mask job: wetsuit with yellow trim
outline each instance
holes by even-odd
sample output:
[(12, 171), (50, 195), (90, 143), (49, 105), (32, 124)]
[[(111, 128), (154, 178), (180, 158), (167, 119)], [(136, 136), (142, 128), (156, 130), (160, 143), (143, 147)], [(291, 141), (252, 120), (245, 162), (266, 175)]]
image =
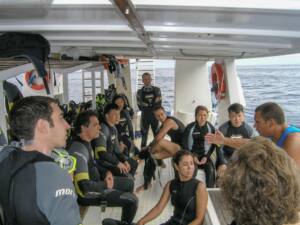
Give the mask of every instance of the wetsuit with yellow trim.
[(115, 127), (112, 127), (105, 122), (101, 123), (101, 132), (100, 137), (92, 141), (92, 145), (95, 152), (95, 158), (98, 164), (110, 170), (114, 176), (128, 176), (128, 174), (122, 174), (117, 166), (119, 162), (125, 163), (127, 161), (130, 165), (131, 169), (129, 173), (130, 173), (133, 177), (137, 168), (138, 164), (135, 160), (124, 155), (120, 150), (120, 145), (118, 139), (118, 133)]
[(106, 183), (101, 179), (104, 179), (106, 175), (107, 170), (104, 168), (101, 169), (102, 173), (100, 175), (98, 169), (95, 164), (92, 154), (92, 148), (89, 142), (85, 141), (78, 137), (73, 140), (69, 148), (69, 153), (77, 159), (77, 165), (74, 174), (75, 189), (78, 194), (78, 200), (79, 204), (84, 205), (100, 205), (101, 201), (106, 201), (108, 206), (115, 207), (122, 207), (122, 221), (126, 222), (131, 223), (135, 215), (137, 209), (138, 201), (134, 194), (130, 193), (133, 191), (133, 184), (132, 180), (124, 177), (114, 177), (114, 184), (113, 189), (108, 189)]

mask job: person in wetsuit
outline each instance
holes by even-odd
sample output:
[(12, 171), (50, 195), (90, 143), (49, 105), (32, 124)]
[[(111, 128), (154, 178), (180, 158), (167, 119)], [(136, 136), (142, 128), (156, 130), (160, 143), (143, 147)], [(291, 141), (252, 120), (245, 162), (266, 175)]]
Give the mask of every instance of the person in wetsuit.
[(174, 207), (173, 214), (169, 220), (161, 225), (179, 225), (198, 224), (202, 224), (204, 219), (207, 206), (208, 196), (206, 189), (204, 184), (193, 177), (194, 172), (195, 168), (194, 159), (193, 155), (189, 151), (181, 150), (176, 153), (173, 159), (174, 167), (178, 173), (178, 177), (168, 182), (164, 188), (163, 192), (159, 201), (150, 211), (137, 222), (137, 225), (143, 225), (153, 220), (160, 215), (170, 199), (173, 206)]
[(147, 145), (147, 141), (149, 128), (151, 125), (152, 132), (154, 136), (156, 135), (159, 123), (158, 122), (153, 113), (153, 108), (156, 106), (160, 106), (162, 102), (161, 96), (161, 92), (160, 88), (151, 85), (151, 74), (147, 72), (142, 75), (142, 79), (144, 86), (140, 89), (137, 92), (137, 104), (142, 113), (141, 116), (141, 122), (140, 122), (142, 138), (141, 143), (141, 148), (145, 147)]
[[(142, 150), (138, 155), (140, 159), (145, 159), (144, 176), (144, 184), (136, 189), (136, 192), (139, 192), (148, 188), (149, 185), (155, 172), (156, 167), (153, 158), (161, 160), (162, 159), (168, 158), (174, 155), (181, 149), (182, 139), (185, 127), (183, 123), (176, 118), (171, 116), (167, 116), (166, 112), (162, 106), (157, 106), (153, 109), (156, 119), (161, 122), (161, 126), (157, 134), (154, 139), (151, 143), (148, 148)], [(171, 139), (171, 141), (164, 139), (167, 134)]]
[[(228, 121), (224, 123), (219, 127), (219, 131), (222, 132), (225, 137), (232, 138), (246, 138), (250, 139), (250, 138), (254, 137), (255, 134), (253, 128), (245, 122), (244, 108), (242, 104), (237, 103), (231, 104), (228, 108), (229, 121)], [(229, 146), (225, 145), (221, 147), (223, 152), (226, 160), (227, 161), (230, 159), (235, 149)]]
[(118, 207), (122, 207), (122, 216), (121, 220), (125, 223), (130, 224), (134, 217), (137, 209), (138, 201), (134, 194), (132, 194), (134, 184), (133, 183), (132, 179), (124, 177), (114, 177), (110, 171), (104, 168), (96, 167), (93, 157), (93, 151), (90, 143), (92, 139), (99, 137), (100, 131), (100, 127), (96, 112), (92, 111), (87, 111), (79, 114), (74, 123), (74, 132), (76, 135), (69, 148), (69, 153), (77, 159), (77, 166), (74, 175), (74, 180), (75, 186), (78, 196), (78, 202), (82, 205), (100, 205), (103, 201), (107, 202), (107, 206)]
[(101, 133), (99, 137), (93, 140), (92, 145), (95, 152), (95, 159), (99, 165), (105, 167), (112, 172), (113, 175), (118, 176), (126, 176), (133, 177), (137, 168), (138, 164), (135, 160), (126, 156), (120, 149), (120, 145), (118, 139), (118, 135), (117, 130), (115, 127), (117, 121), (119, 117), (119, 108), (116, 104), (112, 103), (106, 106), (104, 110), (105, 120), (101, 124), (101, 129), (102, 127)]
[(184, 132), (183, 139), (183, 148), (188, 150), (192, 152), (195, 156), (195, 162), (199, 169), (203, 169), (205, 173), (205, 178), (206, 186), (211, 188), (214, 187), (215, 181), (215, 166), (213, 161), (211, 158), (212, 153), (216, 150), (217, 159), (216, 161), (217, 175), (221, 177), (226, 169), (226, 162), (224, 158), (223, 154), (219, 147), (213, 144), (208, 144), (204, 138), (207, 133), (215, 133), (215, 129), (213, 125), (207, 121), (208, 115), (208, 109), (204, 106), (196, 106), (195, 113), (195, 122), (188, 124)]
[[(161, 106), (156, 106), (153, 110), (155, 116), (160, 123), (161, 121), (161, 126), (158, 133), (157, 134), (151, 144), (151, 150), (150, 150), (154, 158), (159, 159), (164, 159), (175, 155), (177, 151), (179, 151), (181, 147), (182, 142), (182, 138), (184, 131), (185, 127), (183, 123), (176, 118), (171, 116), (167, 116), (165, 109)], [(171, 141), (165, 140), (164, 138), (167, 134), (171, 139)]]
[[(254, 126), (258, 132), (261, 136), (271, 138), (277, 145), (285, 150), (295, 161), (300, 168), (300, 153), (299, 149), (300, 143), (300, 129), (286, 123), (284, 113), (282, 108), (277, 104), (273, 102), (268, 102), (259, 106), (255, 109), (255, 113), (254, 118), (255, 122)], [(225, 137), (221, 132), (217, 132), (214, 134), (207, 134), (205, 138), (208, 142), (217, 144), (230, 146), (234, 148), (238, 148), (246, 143), (251, 139), (239, 138), (229, 138)]]
[(0, 154), (0, 206), (3, 212), (2, 224), (15, 225), (80, 225), (81, 221), (74, 188), (71, 178), (68, 173), (57, 165), (50, 156), (53, 149), (59, 147), (64, 147), (66, 143), (68, 124), (65, 120), (56, 100), (49, 97), (41, 96), (31, 96), (23, 99), (14, 104), (10, 112), (10, 126), (14, 135), (23, 142), (21, 148), (9, 146), (4, 147)]
[(119, 142), (121, 147), (121, 151), (123, 148), (123, 153), (129, 156), (131, 152), (132, 156), (133, 155), (137, 154), (139, 151), (135, 145), (134, 140), (135, 139), (133, 127), (130, 112), (130, 110), (128, 110), (128, 106), (125, 104), (125, 100), (123, 96), (121, 95), (116, 95), (113, 100), (113, 104), (114, 103), (119, 106), (120, 114), (120, 118), (119, 122), (115, 126), (118, 132)]

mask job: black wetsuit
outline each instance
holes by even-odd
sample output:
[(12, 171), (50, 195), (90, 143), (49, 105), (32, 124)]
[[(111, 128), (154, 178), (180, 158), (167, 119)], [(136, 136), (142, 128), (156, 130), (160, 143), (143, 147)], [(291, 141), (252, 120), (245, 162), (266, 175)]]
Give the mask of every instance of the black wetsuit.
[(215, 129), (212, 124), (206, 121), (205, 125), (200, 127), (197, 122), (191, 122), (186, 128), (184, 133), (183, 142), (183, 148), (189, 150), (196, 155), (200, 161), (203, 157), (207, 157), (207, 162), (203, 165), (199, 166), (200, 169), (204, 169), (206, 178), (206, 187), (214, 187), (215, 179), (215, 167), (213, 162), (210, 157), (214, 150), (216, 150), (217, 158), (216, 167), (223, 164), (226, 164), (222, 151), (215, 145), (210, 145), (206, 144), (204, 136), (208, 133), (215, 133)]
[(170, 186), (171, 202), (174, 207), (173, 214), (173, 216), (165, 223), (161, 225), (186, 225), (192, 222), (196, 217), (196, 196), (197, 188), (200, 182), (197, 179), (193, 178), (188, 181), (182, 182), (178, 179), (175, 179), (171, 181)]
[(9, 146), (3, 149), (0, 153), (0, 178), (1, 182), (0, 189), (0, 208), (3, 209), (6, 222), (3, 224), (14, 225), (48, 225), (52, 224), (59, 225), (77, 225), (81, 224), (79, 209), (76, 200), (76, 196), (73, 183), (68, 172), (62, 169), (49, 157), (39, 152), (35, 151), (26, 152), (20, 149)]
[(180, 147), (182, 143), (182, 139), (185, 128), (184, 124), (179, 120), (177, 118), (170, 116), (168, 116), (167, 119), (171, 119), (172, 120), (177, 124), (178, 128), (175, 130), (172, 129), (167, 132), (167, 133), (170, 137), (171, 138), (171, 142), (173, 142), (179, 145)]
[(120, 120), (118, 124), (117, 123), (116, 128), (118, 132), (119, 141), (121, 141), (125, 144), (127, 149), (125, 149), (127, 150), (123, 153), (129, 156), (130, 149), (133, 148), (134, 152), (132, 153), (137, 154), (139, 150), (133, 145), (134, 138), (134, 134), (133, 127), (130, 115), (130, 113), (127, 109), (123, 109), (120, 113)]
[(115, 127), (112, 127), (105, 122), (101, 124), (101, 132), (100, 137), (92, 141), (92, 145), (95, 152), (95, 158), (98, 164), (107, 168), (111, 171), (113, 175), (118, 176), (128, 176), (128, 174), (122, 174), (117, 166), (119, 162), (123, 163), (127, 161), (130, 165), (131, 169), (129, 173), (133, 177), (137, 168), (138, 164), (135, 160), (124, 155), (120, 150), (118, 138), (118, 133)]
[[(234, 138), (245, 138), (249, 139), (253, 137), (254, 135), (254, 131), (252, 127), (246, 123), (244, 121), (240, 127), (233, 127), (230, 121), (227, 121), (219, 127), (219, 130), (222, 132), (225, 137)], [(224, 145), (222, 148), (223, 153), (226, 160), (228, 161), (231, 157), (235, 149), (229, 146)]]
[[(69, 149), (69, 153), (74, 156), (77, 160), (77, 166), (75, 171), (74, 176), (75, 187), (78, 194), (78, 202), (83, 205), (100, 205), (101, 202), (106, 201), (108, 206), (117, 207), (122, 207), (122, 221), (127, 221), (125, 222), (131, 223), (135, 215), (137, 208), (138, 203), (138, 199), (132, 193), (134, 184), (132, 180), (128, 178), (122, 177), (114, 177), (114, 185), (113, 189), (107, 189), (106, 183), (100, 179), (104, 179), (107, 170), (102, 167), (103, 174), (100, 175), (98, 171), (99, 167), (96, 169), (95, 163), (92, 156), (92, 149), (90, 143), (81, 139), (78, 136), (71, 144)], [(92, 195), (88, 193), (93, 193)]]
[(161, 92), (159, 88), (154, 86), (143, 86), (142, 88), (137, 91), (137, 104), (142, 113), (141, 116), (141, 123), (140, 121), (142, 138), (141, 143), (141, 148), (145, 147), (147, 144), (147, 142), (149, 127), (151, 124), (151, 128), (154, 135), (155, 136), (158, 130), (158, 122), (154, 115), (153, 110), (153, 108), (157, 105), (161, 105), (161, 100), (157, 102), (155, 102), (156, 97), (157, 98), (161, 98)]

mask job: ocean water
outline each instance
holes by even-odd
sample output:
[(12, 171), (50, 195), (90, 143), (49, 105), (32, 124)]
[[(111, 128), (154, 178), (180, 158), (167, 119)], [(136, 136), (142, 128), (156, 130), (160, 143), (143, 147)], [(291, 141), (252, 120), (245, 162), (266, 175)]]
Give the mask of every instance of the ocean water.
[[(237, 66), (237, 72), (241, 80), (242, 85), (247, 105), (245, 111), (247, 123), (253, 124), (253, 117), (255, 108), (262, 103), (269, 101), (274, 101), (281, 105), (285, 112), (287, 122), (300, 127), (300, 69), (300, 65), (267, 65), (263, 66)], [(174, 101), (174, 68), (159, 68), (155, 69), (156, 76), (155, 81), (155, 85), (161, 88), (164, 107), (169, 111), (173, 111)], [(82, 101), (81, 88), (81, 73), (75, 73), (70, 80), (69, 84), (70, 98), (78, 102)], [(136, 84), (135, 75), (136, 77), (136, 70), (131, 70), (132, 78), (132, 84), (133, 90), (135, 90)], [(105, 85), (107, 88), (107, 80), (105, 80)]]
[[(245, 108), (246, 121), (253, 125), (254, 110), (257, 106), (268, 101), (272, 101), (278, 103), (284, 110), (287, 122), (300, 127), (300, 65), (261, 65), (259, 66), (237, 66), (237, 72), (242, 84), (243, 89), (246, 102), (246, 110)], [(169, 111), (173, 110), (174, 100), (174, 69), (170, 68), (171, 69), (156, 69), (156, 85), (161, 88), (163, 96), (163, 104)]]

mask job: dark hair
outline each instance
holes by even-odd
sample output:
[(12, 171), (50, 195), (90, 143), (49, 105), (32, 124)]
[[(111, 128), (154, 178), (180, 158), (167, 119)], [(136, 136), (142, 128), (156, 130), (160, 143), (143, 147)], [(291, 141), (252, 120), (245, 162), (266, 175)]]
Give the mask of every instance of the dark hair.
[(116, 103), (114, 102), (118, 99), (122, 99), (124, 102), (125, 104), (125, 100), (123, 96), (118, 94), (119, 95), (115, 95), (112, 101), (112, 103)]
[(9, 115), (10, 120), (9, 124), (12, 132), (18, 139), (28, 141), (32, 140), (34, 136), (34, 132), (36, 124), (39, 119), (43, 119), (49, 122), (50, 126), (54, 126), (53, 121), (51, 117), (53, 110), (51, 104), (58, 104), (57, 100), (49, 97), (43, 96), (29, 96), (31, 97), (26, 97), (17, 102), (14, 105)]
[(124, 103), (124, 108), (126, 108), (126, 102), (125, 98), (121, 95), (115, 95), (115, 96), (112, 101), (112, 103), (113, 103), (117, 104), (115, 102), (117, 101), (115, 100), (122, 99)]
[(235, 104), (231, 104), (228, 108), (228, 113), (233, 112), (237, 114), (241, 112), (244, 112), (244, 108), (243, 105), (242, 105), (238, 103), (233, 103)]
[(144, 72), (142, 75), (142, 78), (144, 78), (144, 76), (150, 76), (152, 75), (148, 72)]
[(96, 112), (91, 110), (88, 110), (81, 113), (79, 113), (75, 120), (74, 125), (74, 134), (77, 135), (81, 133), (81, 126), (83, 126), (88, 127), (90, 123), (90, 118), (94, 116), (98, 118), (98, 116)]
[(119, 110), (119, 109), (118, 105), (114, 103), (109, 103), (111, 104), (106, 105), (104, 109), (104, 115), (108, 114), (110, 111), (115, 110)]
[(179, 150), (173, 157), (173, 163), (177, 165), (178, 165), (180, 161), (181, 161), (184, 156), (189, 156), (193, 157), (193, 155), (190, 151), (184, 150)]
[(152, 111), (154, 112), (160, 110), (161, 110), (165, 111), (164, 107), (160, 105), (156, 105), (156, 107), (155, 105)]
[(207, 107), (200, 105), (196, 107), (195, 110), (195, 118), (199, 112), (200, 111), (207, 111), (205, 112), (209, 113), (209, 109), (208, 111)]
[(260, 112), (262, 118), (266, 121), (271, 120), (269, 119), (274, 119), (276, 123), (281, 125), (281, 124), (285, 123), (285, 118), (284, 113), (281, 107), (277, 104), (273, 102), (268, 102), (258, 106), (255, 110), (255, 112)]
[(248, 225), (258, 224), (269, 225), (281, 225), (287, 223), (294, 223), (298, 218), (298, 214), (300, 198), (299, 175), (299, 169), (293, 159), (288, 156), (286, 152), (275, 145), (271, 140), (261, 137), (256, 137), (235, 151), (224, 175), (221, 179), (221, 184), (222, 192), (225, 198), (225, 202), (237, 223), (237, 224)]

